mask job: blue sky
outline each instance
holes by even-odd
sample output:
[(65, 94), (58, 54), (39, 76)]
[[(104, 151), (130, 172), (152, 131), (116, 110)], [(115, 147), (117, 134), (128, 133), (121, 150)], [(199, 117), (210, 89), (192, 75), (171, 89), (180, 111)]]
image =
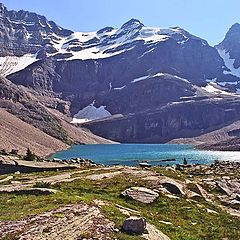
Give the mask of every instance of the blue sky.
[(3, 3), (10, 9), (19, 10), (23, 9), (36, 12), (47, 17), (49, 20), (53, 20), (60, 26), (76, 31), (93, 31), (98, 30), (106, 26), (120, 27), (125, 22), (132, 18), (137, 18), (147, 26), (165, 27), (176, 26), (180, 26), (193, 34), (203, 38), (213, 45), (219, 43), (223, 38), (230, 26), (236, 22), (240, 22), (240, 0), (0, 0)]

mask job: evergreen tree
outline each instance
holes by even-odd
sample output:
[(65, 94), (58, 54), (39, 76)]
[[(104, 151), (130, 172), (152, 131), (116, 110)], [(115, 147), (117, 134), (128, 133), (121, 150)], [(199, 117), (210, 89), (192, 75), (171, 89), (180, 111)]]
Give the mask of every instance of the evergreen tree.
[(25, 156), (24, 159), (28, 161), (34, 161), (36, 159), (36, 155), (29, 149), (31, 148), (28, 148)]

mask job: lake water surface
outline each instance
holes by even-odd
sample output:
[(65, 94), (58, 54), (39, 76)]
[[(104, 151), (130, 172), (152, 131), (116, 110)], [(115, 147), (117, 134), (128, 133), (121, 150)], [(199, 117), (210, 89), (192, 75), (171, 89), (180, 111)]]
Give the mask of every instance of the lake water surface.
[[(219, 151), (203, 151), (194, 149), (192, 145), (174, 144), (89, 144), (87, 145), (73, 145), (70, 149), (63, 151), (58, 152), (50, 157), (52, 158), (69, 159), (78, 157), (87, 158), (92, 160), (97, 163), (101, 163), (107, 165), (124, 165), (133, 166), (138, 165), (139, 162), (147, 160), (149, 164), (154, 165), (171, 165), (179, 163), (182, 163), (185, 157), (189, 163), (209, 164), (216, 160), (220, 160), (240, 161), (240, 152), (233, 152), (229, 151), (225, 152)], [(160, 162), (166, 159), (176, 159), (176, 161)]]

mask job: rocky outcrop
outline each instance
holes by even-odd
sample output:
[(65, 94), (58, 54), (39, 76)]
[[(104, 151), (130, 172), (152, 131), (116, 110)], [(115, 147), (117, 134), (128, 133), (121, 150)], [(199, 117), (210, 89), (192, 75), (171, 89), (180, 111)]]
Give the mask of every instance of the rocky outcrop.
[(173, 181), (164, 181), (163, 183), (162, 181), (162, 186), (169, 192), (173, 194), (183, 194), (183, 195), (185, 194), (182, 189), (181, 185)]
[(89, 239), (95, 239), (104, 240), (111, 239), (112, 231), (114, 224), (104, 217), (104, 216), (98, 208), (94, 206), (90, 206), (82, 202), (74, 205), (68, 205), (57, 209), (33, 216), (27, 218), (20, 221), (0, 221), (0, 238), (7, 238), (11, 232), (11, 236), (16, 236), (21, 238), (19, 239), (27, 239), (32, 240), (36, 239), (47, 240), (74, 239), (82, 239), (87, 235)]
[(19, 156), (13, 156), (9, 155), (3, 156), (5, 155), (0, 155), (0, 174), (6, 174), (18, 172), (24, 173), (37, 172), (51, 171), (64, 170), (75, 169), (79, 166), (77, 164), (73, 164), (72, 162), (67, 163), (65, 162), (59, 163), (48, 161), (29, 161), (21, 160)]

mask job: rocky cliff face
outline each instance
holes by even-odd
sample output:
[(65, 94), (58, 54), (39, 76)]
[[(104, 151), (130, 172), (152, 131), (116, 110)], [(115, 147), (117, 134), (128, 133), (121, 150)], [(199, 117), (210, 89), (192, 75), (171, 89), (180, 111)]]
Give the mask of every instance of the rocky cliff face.
[(38, 15), (38, 14), (22, 10), (17, 12), (15, 11), (8, 11), (6, 7), (1, 3), (0, 4), (0, 56), (9, 56), (7, 55), (21, 56), (28, 53), (32, 53), (35, 54), (40, 52), (38, 51), (56, 52), (57, 50), (52, 46), (51, 42), (54, 41), (60, 37), (64, 37), (69, 35), (73, 32), (60, 27), (53, 22), (48, 20), (43, 16)]
[[(228, 32), (224, 41), (216, 47), (210, 46), (207, 41), (191, 34), (182, 28), (174, 27), (167, 29), (145, 27), (138, 19), (132, 19), (124, 24), (118, 29), (107, 27), (93, 33), (74, 32), (62, 28), (42, 16), (24, 11), (8, 11), (4, 6), (0, 4), (0, 35), (4, 37), (4, 41), (0, 42), (0, 74), (7, 77), (16, 86), (24, 85), (37, 95), (49, 97), (48, 99), (57, 98), (61, 100), (53, 107), (64, 113), (80, 119), (80, 122), (89, 121), (88, 116), (91, 120), (108, 116), (107, 120), (95, 122), (85, 125), (96, 133), (109, 138), (125, 142), (165, 142), (177, 137), (195, 136), (238, 119), (240, 83), (240, 73), (238, 59), (238, 54), (240, 30), (239, 24), (235, 24)], [(45, 100), (41, 103), (45, 106), (50, 104)]]
[(122, 142), (138, 142), (160, 143), (167, 142), (173, 139), (183, 137), (194, 137), (215, 130), (231, 123), (237, 119), (239, 119), (240, 101), (232, 100), (225, 100), (204, 100), (171, 104), (158, 109), (152, 110), (123, 117), (101, 121), (101, 120), (91, 122), (84, 124), (96, 134), (102, 136)]

